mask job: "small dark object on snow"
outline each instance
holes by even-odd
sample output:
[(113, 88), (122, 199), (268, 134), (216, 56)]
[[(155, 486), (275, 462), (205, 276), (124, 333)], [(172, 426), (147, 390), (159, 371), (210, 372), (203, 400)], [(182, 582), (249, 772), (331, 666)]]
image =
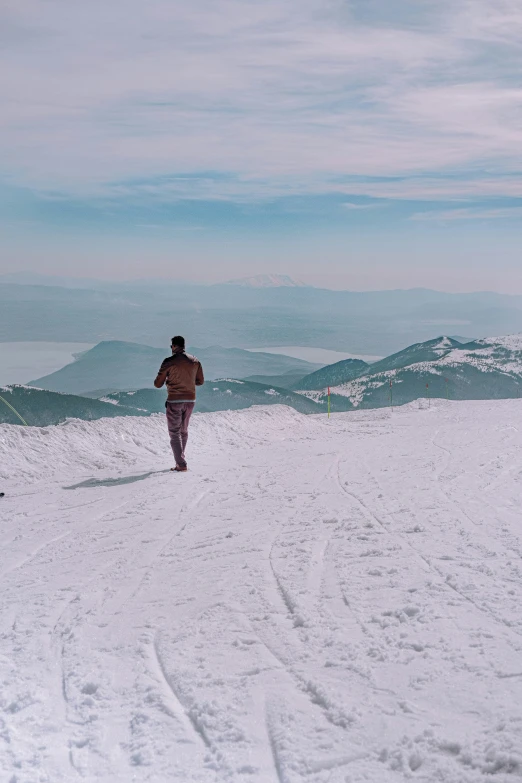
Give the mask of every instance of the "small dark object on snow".
[(4, 497), (5, 495), (5, 493), (4, 492), (0, 492), (0, 497)]

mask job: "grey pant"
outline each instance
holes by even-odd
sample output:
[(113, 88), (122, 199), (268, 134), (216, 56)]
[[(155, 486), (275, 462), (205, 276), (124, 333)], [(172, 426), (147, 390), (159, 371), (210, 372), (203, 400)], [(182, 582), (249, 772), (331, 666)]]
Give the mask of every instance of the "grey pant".
[(170, 441), (175, 460), (177, 466), (182, 467), (186, 467), (185, 450), (188, 439), (188, 427), (190, 418), (194, 408), (195, 402), (167, 402), (166, 407), (166, 412)]

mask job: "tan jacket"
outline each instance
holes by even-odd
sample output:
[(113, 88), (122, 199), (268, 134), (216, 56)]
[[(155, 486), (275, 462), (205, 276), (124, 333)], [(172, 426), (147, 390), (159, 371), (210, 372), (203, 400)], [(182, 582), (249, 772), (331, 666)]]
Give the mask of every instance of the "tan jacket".
[(164, 359), (154, 383), (155, 388), (160, 388), (166, 383), (168, 394), (168, 401), (192, 401), (196, 399), (196, 391), (195, 387), (203, 385), (204, 379), (202, 365), (196, 357), (186, 354), (184, 350), (178, 349), (172, 356)]

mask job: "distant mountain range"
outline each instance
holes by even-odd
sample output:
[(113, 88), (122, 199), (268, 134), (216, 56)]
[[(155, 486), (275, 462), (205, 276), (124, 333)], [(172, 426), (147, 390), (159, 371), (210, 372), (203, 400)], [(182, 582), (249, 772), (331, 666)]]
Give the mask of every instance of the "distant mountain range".
[[(242, 348), (293, 346), (326, 348), (354, 355), (383, 356), (394, 353), (406, 345), (431, 339), (441, 333), (477, 336), (514, 333), (522, 330), (522, 297), (488, 293), (452, 294), (422, 289), (366, 292), (336, 291), (297, 285), (226, 284), (207, 286), (164, 280), (152, 280), (113, 282), (59, 279), (22, 277), (0, 279), (0, 341), (60, 341), (94, 343), (117, 340), (159, 347), (167, 343), (173, 334), (184, 334), (192, 345), (207, 346), (211, 343)], [(260, 374), (255, 368), (250, 374)]]
[(329, 387), (333, 387), (345, 383), (358, 377), (370, 369), (370, 365), (362, 360), (352, 359), (346, 359), (326, 366), (308, 375), (294, 383), (294, 388), (301, 390), (319, 390)]
[[(344, 360), (307, 374), (296, 385), (301, 388), (294, 391), (284, 386), (293, 373), (281, 373), (282, 383), (259, 383), (248, 379), (234, 378), (210, 380), (198, 390), (196, 410), (203, 412), (245, 408), (255, 405), (285, 404), (305, 414), (326, 412), (327, 387), (331, 386), (331, 407), (333, 412), (404, 404), (420, 398), (435, 397), (453, 399), (498, 399), (518, 397), (522, 394), (522, 335), (483, 339), (462, 345), (452, 338), (443, 337), (413, 345), (372, 365), (358, 360)], [(99, 383), (98, 391), (92, 390), (85, 397), (25, 386), (12, 386), (0, 389), (0, 393), (29, 424), (37, 426), (60, 423), (68, 418), (93, 419), (109, 416), (128, 415), (142, 416), (164, 411), (166, 391), (150, 388), (158, 365), (158, 358), (148, 346), (103, 343), (82, 355), (76, 362), (49, 376), (59, 386), (87, 386)], [(20, 424), (19, 418), (0, 400), (0, 423)], [(146, 376), (142, 385), (140, 372)], [(275, 376), (264, 376), (275, 382)], [(255, 352), (251, 357), (264, 356)], [(121, 356), (127, 357), (119, 364)]]
[(262, 274), (229, 281), (224, 285), (232, 285), (251, 288), (255, 288), (300, 287), (307, 287), (303, 282), (296, 280), (288, 275), (272, 274)]
[[(209, 382), (197, 390), (197, 412), (244, 409), (256, 405), (267, 405), (280, 404), (287, 405), (304, 414), (324, 412), (324, 406), (287, 389), (246, 381), (229, 379)], [(114, 402), (127, 408), (135, 406), (153, 413), (165, 411), (165, 402), (166, 396), (164, 391), (153, 389), (141, 389), (135, 392), (119, 392), (106, 395), (102, 399), (107, 402)]]
[[(147, 388), (134, 391), (108, 392), (98, 399), (49, 391), (25, 386), (15, 385), (0, 388), (0, 394), (9, 405), (0, 400), (0, 423), (22, 425), (22, 422), (9, 406), (13, 407), (29, 426), (44, 426), (60, 424), (71, 418), (90, 420), (120, 416), (147, 416), (154, 413), (165, 413), (165, 390)], [(323, 405), (287, 389), (239, 380), (222, 380), (208, 382), (198, 390), (196, 411), (201, 412), (242, 409), (257, 405), (269, 405), (280, 404), (287, 405), (304, 414), (319, 413), (324, 411)]]
[[(83, 394), (107, 390), (133, 390), (151, 386), (163, 359), (171, 353), (168, 346), (164, 349), (119, 341), (104, 341), (79, 356), (76, 361), (51, 374), (31, 381), (28, 385), (71, 394)], [(282, 375), (290, 372), (300, 376), (316, 369), (318, 365), (290, 357), (259, 352), (251, 352), (241, 349), (214, 346), (206, 349), (194, 348), (188, 350), (200, 359), (207, 379), (228, 377), (239, 378), (256, 374)]]
[[(422, 397), (434, 397), (454, 399), (498, 399), (518, 397), (522, 392), (522, 334), (505, 337), (483, 339), (463, 345), (448, 337), (442, 337), (412, 346), (364, 369), (357, 377), (337, 385), (330, 383), (332, 394), (344, 398), (354, 407), (383, 407), (391, 404), (400, 405)], [(316, 402), (324, 402), (327, 392), (326, 383), (322, 390), (310, 391), (305, 378), (300, 392)], [(322, 377), (328, 379), (336, 365), (321, 369)], [(339, 409), (345, 410), (347, 405), (342, 403)]]
[(286, 389), (293, 390), (294, 386), (298, 387), (303, 377), (301, 373), (297, 373), (294, 371), (290, 371), (279, 375), (267, 374), (268, 375), (256, 374), (242, 378), (244, 380), (271, 386), (275, 385)]

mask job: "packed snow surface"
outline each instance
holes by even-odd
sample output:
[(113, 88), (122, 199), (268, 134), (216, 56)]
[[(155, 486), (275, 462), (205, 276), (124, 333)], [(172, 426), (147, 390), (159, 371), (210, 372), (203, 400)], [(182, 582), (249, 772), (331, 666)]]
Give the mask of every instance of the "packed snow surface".
[(507, 782), (522, 777), (522, 405), (521, 401), (414, 403), (404, 408), (307, 417), (282, 406), (193, 416), (187, 474), (172, 474), (164, 416), (78, 421), (46, 429), (0, 426), (1, 526), (0, 779), (7, 783), (134, 782), (391, 783), (408, 780), (451, 783)]

